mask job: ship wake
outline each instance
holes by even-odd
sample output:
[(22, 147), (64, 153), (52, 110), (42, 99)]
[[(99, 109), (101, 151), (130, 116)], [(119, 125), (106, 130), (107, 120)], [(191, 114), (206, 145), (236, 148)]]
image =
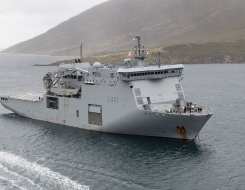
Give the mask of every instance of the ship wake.
[(27, 190), (37, 189), (41, 190), (46, 189), (65, 189), (84, 190), (88, 190), (89, 186), (82, 185), (72, 180), (67, 177), (62, 175), (59, 173), (52, 171), (48, 168), (37, 164), (38, 163), (33, 163), (19, 156), (10, 153), (4, 152), (0, 152), (0, 189), (18, 189), (22, 190), (29, 189)]

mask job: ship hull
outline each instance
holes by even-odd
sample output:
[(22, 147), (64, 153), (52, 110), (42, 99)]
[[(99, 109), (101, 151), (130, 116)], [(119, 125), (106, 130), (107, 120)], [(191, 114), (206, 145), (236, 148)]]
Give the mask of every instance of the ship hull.
[[(59, 102), (60, 104), (59, 109), (50, 109), (46, 107), (46, 99), (44, 95), (43, 101), (36, 100), (34, 101), (12, 98), (8, 98), (7, 101), (1, 101), (2, 105), (6, 108), (21, 116), (33, 119), (65, 125), (93, 131), (97, 131), (110, 133), (147, 136), (162, 137), (184, 139), (195, 139), (204, 125), (210, 118), (213, 114), (189, 114), (161, 113), (143, 110), (138, 109), (136, 106), (133, 106), (133, 102), (128, 101), (128, 104), (123, 104), (117, 105), (114, 101), (112, 106), (108, 106), (108, 98), (106, 102), (100, 101), (102, 106), (102, 124), (97, 124), (89, 123), (89, 119), (88, 102), (85, 103), (84, 99), (69, 98), (63, 97), (59, 97)], [(78, 116), (75, 111), (80, 111)]]

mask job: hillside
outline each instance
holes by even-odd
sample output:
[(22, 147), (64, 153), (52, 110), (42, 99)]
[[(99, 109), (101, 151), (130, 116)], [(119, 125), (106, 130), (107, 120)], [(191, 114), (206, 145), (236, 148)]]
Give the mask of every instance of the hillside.
[(32, 39), (22, 42), (3, 51), (7, 53), (22, 53), (39, 54), (62, 55), (69, 55), (69, 49), (72, 55), (79, 55), (79, 46), (82, 41), (85, 55), (94, 54), (99, 54), (103, 52), (110, 52), (112, 53), (119, 52), (132, 46), (133, 44), (132, 38), (136, 35), (141, 35), (143, 44), (147, 44), (150, 47), (164, 47), (178, 44), (199, 43), (230, 41), (245, 38), (245, 32), (245, 1), (243, 0), (173, 0), (111, 0), (94, 7), (62, 23), (46, 32)]

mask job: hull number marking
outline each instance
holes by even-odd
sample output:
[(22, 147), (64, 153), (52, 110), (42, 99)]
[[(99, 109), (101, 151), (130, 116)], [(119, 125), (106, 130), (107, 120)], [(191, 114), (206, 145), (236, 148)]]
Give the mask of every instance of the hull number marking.
[(108, 102), (111, 102), (118, 103), (118, 97), (114, 97), (108, 96)]

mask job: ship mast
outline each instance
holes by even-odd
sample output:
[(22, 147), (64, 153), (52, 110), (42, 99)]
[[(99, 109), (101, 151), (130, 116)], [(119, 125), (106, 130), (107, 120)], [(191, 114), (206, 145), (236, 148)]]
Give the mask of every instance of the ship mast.
[(145, 62), (144, 59), (148, 57), (146, 53), (144, 52), (148, 50), (147, 48), (144, 48), (144, 45), (141, 49), (141, 42), (140, 44), (141, 37), (138, 35), (134, 37), (137, 39), (138, 39), (138, 45), (134, 46), (135, 50), (136, 48), (134, 58), (137, 59), (138, 59), (138, 66), (144, 67), (145, 66)]

